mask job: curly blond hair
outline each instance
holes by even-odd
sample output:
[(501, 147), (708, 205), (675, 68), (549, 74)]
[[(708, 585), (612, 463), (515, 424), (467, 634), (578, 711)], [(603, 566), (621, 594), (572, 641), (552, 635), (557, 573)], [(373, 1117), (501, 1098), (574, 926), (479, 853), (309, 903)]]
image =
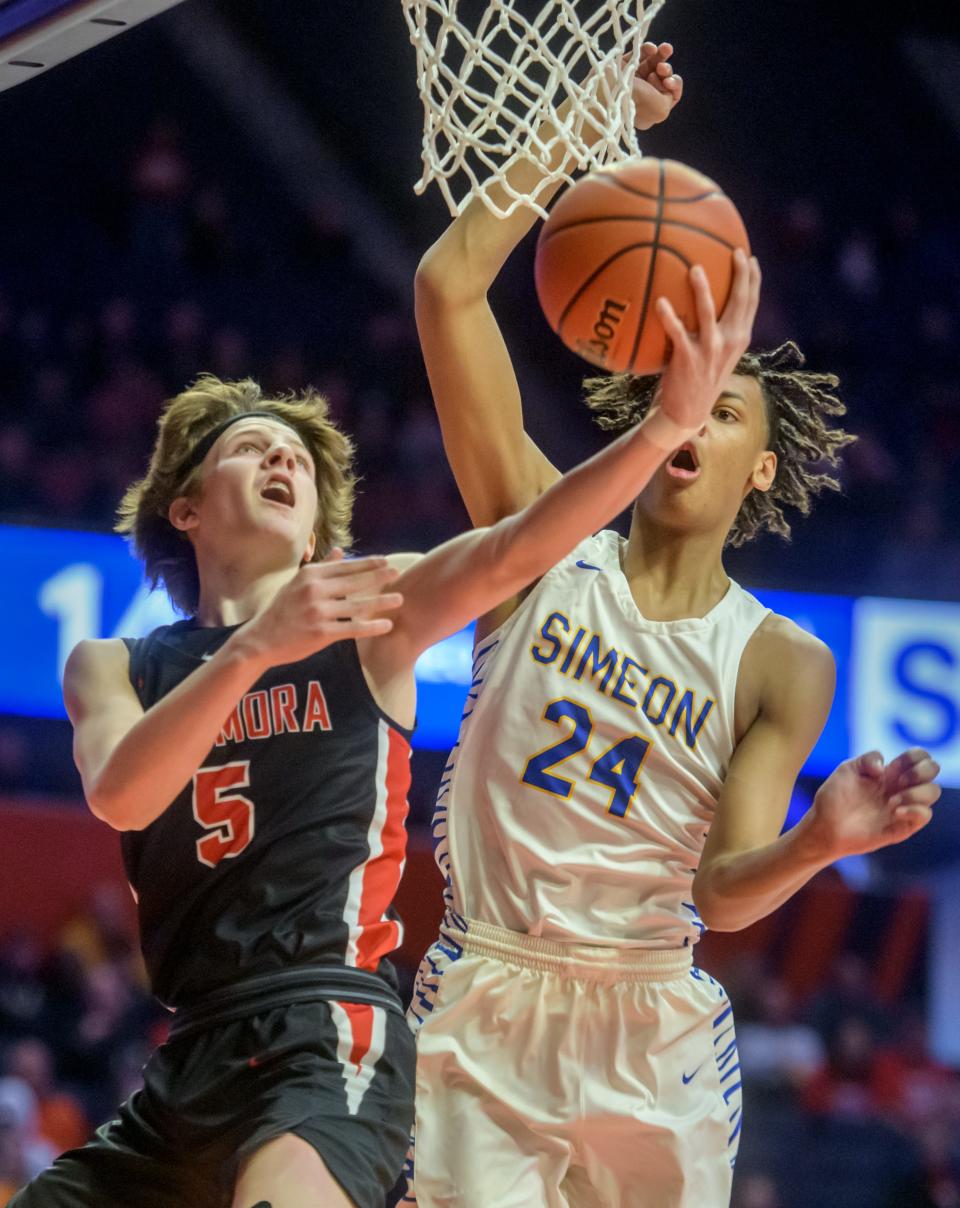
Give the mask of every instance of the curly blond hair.
[(162, 584), (177, 610), (191, 616), (199, 602), (199, 576), (192, 543), (168, 519), (169, 508), (175, 497), (198, 495), (202, 476), (200, 466), (182, 470), (190, 455), (206, 434), (230, 417), (251, 412), (268, 412), (294, 428), (313, 457), (318, 495), (313, 561), (320, 561), (334, 546), (348, 547), (356, 481), (352, 468), (354, 448), (349, 438), (330, 420), (326, 399), (311, 389), (274, 398), (264, 396), (254, 380), (224, 381), (211, 374), (203, 374), (186, 390), (166, 402), (158, 423), (158, 433), (146, 476), (129, 486), (119, 505), (115, 530), (130, 536), (135, 553), (143, 562), (150, 586)]
[[(846, 405), (833, 393), (839, 384), (837, 376), (804, 371), (805, 358), (795, 343), (788, 341), (771, 351), (747, 352), (733, 369), (735, 374), (752, 377), (758, 382), (764, 401), (769, 431), (768, 446), (777, 456), (776, 479), (768, 492), (751, 491), (744, 500), (726, 541), (738, 547), (767, 529), (789, 540), (791, 529), (783, 509), (794, 508), (806, 516), (811, 510), (813, 498), (824, 490), (840, 490), (836, 477), (816, 467), (837, 468), (841, 451), (857, 437), (831, 425), (831, 420), (846, 413)], [(601, 428), (618, 433), (636, 424), (649, 410), (659, 384), (659, 375), (616, 374), (584, 380), (586, 401)]]

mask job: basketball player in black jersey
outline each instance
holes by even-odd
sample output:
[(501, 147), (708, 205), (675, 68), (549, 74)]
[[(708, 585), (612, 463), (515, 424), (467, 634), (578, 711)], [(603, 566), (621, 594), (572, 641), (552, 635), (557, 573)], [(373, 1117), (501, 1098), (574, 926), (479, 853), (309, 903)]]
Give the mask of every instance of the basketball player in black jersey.
[(292, 1208), (381, 1204), (401, 1170), (412, 1119), (413, 1040), (404, 1021), (387, 955), (399, 943), (400, 927), (390, 908), (403, 865), (415, 660), (425, 648), (521, 590), (628, 505), (675, 446), (704, 423), (720, 385), (748, 342), (759, 293), (759, 269), (740, 256), (724, 318), (716, 320), (704, 279), (692, 278), (700, 316), (700, 338), (688, 337), (667, 303), (663, 313), (679, 341), (654, 412), (603, 452), (568, 474), (517, 515), (460, 536), (427, 554), (345, 560), (352, 490), (350, 442), (328, 421), (322, 398), (264, 399), (255, 384), (205, 377), (167, 404), (147, 477), (129, 490), (121, 506), (121, 529), (131, 532), (148, 574), (189, 618), (138, 641), (85, 641), (74, 650), (65, 671), (64, 690), (86, 797), (93, 813), (120, 832), (126, 868), (138, 904), (141, 940), (153, 988), (174, 1013), (170, 1038), (147, 1062), (143, 1084), (88, 1146), (67, 1153), (14, 1198), (15, 1208)]

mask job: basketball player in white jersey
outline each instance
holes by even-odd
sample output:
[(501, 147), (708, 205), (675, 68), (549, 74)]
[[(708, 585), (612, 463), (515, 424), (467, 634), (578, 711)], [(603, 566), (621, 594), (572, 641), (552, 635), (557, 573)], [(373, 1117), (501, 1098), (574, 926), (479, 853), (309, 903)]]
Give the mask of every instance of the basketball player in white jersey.
[[(629, 539), (602, 530), (478, 625), (474, 672), (460, 735), (440, 785), (435, 827), (448, 904), (440, 938), (422, 964), (410, 1011), (418, 1040), (416, 1131), (407, 1197), (424, 1208), (554, 1208), (561, 1205), (650, 1208), (717, 1208), (728, 1203), (741, 1123), (740, 1077), (731, 1007), (722, 986), (692, 964), (692, 949), (705, 927), (737, 931), (770, 913), (838, 857), (901, 841), (927, 823), (937, 797), (936, 766), (924, 750), (907, 751), (888, 765), (874, 752), (837, 767), (798, 826), (780, 835), (794, 783), (826, 720), (834, 689), (833, 657), (823, 644), (767, 609), (726, 575), (722, 549), (765, 528), (785, 532), (784, 504), (808, 511), (811, 495), (828, 483), (813, 469), (851, 439), (829, 422), (844, 409), (829, 391), (836, 379), (800, 372), (801, 357), (791, 344), (773, 354), (743, 356), (719, 388), (707, 423), (673, 446), (634, 503)], [(518, 385), (486, 295), (506, 257), (533, 222), (530, 210), (501, 221), (474, 199), (423, 259), (417, 283), (418, 325), (449, 458), (473, 523), (488, 526), (528, 505), (559, 476), (524, 431)], [(613, 377), (587, 383), (590, 401), (609, 428), (637, 421), (666, 386), (664, 379)], [(671, 47), (646, 45), (635, 92), (641, 126), (666, 117), (682, 88), (669, 69)], [(676, 354), (688, 357), (690, 337), (661, 309)], [(531, 185), (533, 168), (514, 169), (517, 190)], [(699, 339), (716, 339), (712, 323)]]

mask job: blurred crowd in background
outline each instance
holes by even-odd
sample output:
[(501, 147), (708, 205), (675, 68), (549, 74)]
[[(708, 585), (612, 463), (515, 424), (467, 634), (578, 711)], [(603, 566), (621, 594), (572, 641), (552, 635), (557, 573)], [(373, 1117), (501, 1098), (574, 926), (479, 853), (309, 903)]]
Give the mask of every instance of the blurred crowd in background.
[[(16, 242), (21, 264), (6, 262), (0, 275), (0, 521), (108, 528), (123, 487), (144, 471), (161, 403), (204, 370), (229, 378), (254, 375), (268, 391), (285, 391), (311, 384), (326, 392), (336, 417), (357, 440), (362, 481), (354, 527), (365, 550), (423, 549), (455, 532), (466, 522), (446, 466), (420, 358), (409, 298), (398, 299), (363, 272), (344, 216), (328, 198), (304, 218), (276, 196), (265, 214), (263, 197), (227, 188), (172, 121), (159, 118), (113, 161), (111, 174), (83, 187), (52, 242), (45, 218), (24, 214)], [(738, 556), (741, 576), (811, 581), (824, 590), (947, 597), (960, 579), (960, 535), (946, 521), (960, 512), (960, 386), (955, 369), (960, 320), (960, 249), (957, 237), (927, 218), (918, 199), (893, 198), (876, 227), (837, 222), (816, 195), (769, 203), (768, 224), (755, 238), (766, 276), (755, 344), (769, 347), (789, 337), (798, 340), (812, 368), (839, 372), (858, 441), (845, 456), (842, 497), (825, 497), (808, 520), (798, 517), (793, 548), (768, 540)], [(576, 410), (577, 365), (542, 325), (540, 364), (566, 418)], [(580, 459), (592, 440), (584, 419), (550, 426), (551, 454), (566, 467)], [(522, 253), (507, 272), (516, 280), (531, 267)]]
[(5, 1204), (13, 1191), (48, 1165), (59, 1152), (83, 1144), (140, 1082), (140, 1071), (150, 1049), (165, 1037), (164, 1011), (149, 994), (139, 950), (126, 925), (127, 912), (112, 886), (95, 888), (87, 907), (66, 920), (52, 944), (44, 945), (30, 930), (12, 930), (0, 939), (0, 1204)]
[(744, 1099), (744, 1132), (737, 1167), (734, 1208), (795, 1208), (816, 1203), (831, 1208), (945, 1208), (960, 1204), (960, 1154), (956, 1145), (960, 1119), (960, 1075), (930, 1057), (920, 1002), (882, 1006), (872, 988), (867, 962), (851, 951), (838, 956), (829, 980), (806, 1001), (797, 1001), (784, 981), (746, 960), (732, 967), (725, 982), (737, 1009), (737, 1033)]
[[(929, 1056), (920, 1000), (883, 1005), (873, 991), (869, 966), (861, 955), (841, 951), (827, 980), (810, 996), (800, 1001), (763, 956), (742, 956), (721, 973), (737, 1009), (739, 1054), (730, 1083), (743, 1079), (743, 1127), (733, 1208), (956, 1208), (960, 1203), (960, 1075)], [(67, 919), (52, 945), (43, 946), (30, 932), (12, 932), (0, 939), (0, 1203), (58, 1153), (83, 1142), (139, 1084), (139, 1071), (150, 1048), (165, 1039), (166, 1014), (149, 995), (135, 940), (116, 920), (127, 914), (110, 886), (94, 889), (88, 904)], [(413, 970), (400, 969), (407, 983)]]
[(205, 370), (227, 378), (255, 376), (267, 392), (284, 392), (312, 384), (326, 393), (335, 417), (357, 440), (364, 482), (354, 526), (367, 549), (421, 548), (445, 537), (462, 523), (444, 464), (409, 310), (358, 271), (341, 216), (328, 204), (302, 220), (276, 202), (277, 216), (263, 214), (263, 203), (225, 192), (183, 144), (176, 126), (160, 119), (86, 200), (65, 216), (53, 263), (43, 264), (50, 233), (26, 219), (17, 237), (25, 268), (22, 274), (7, 264), (0, 276), (0, 520), (107, 529), (124, 486), (144, 473), (162, 402)]

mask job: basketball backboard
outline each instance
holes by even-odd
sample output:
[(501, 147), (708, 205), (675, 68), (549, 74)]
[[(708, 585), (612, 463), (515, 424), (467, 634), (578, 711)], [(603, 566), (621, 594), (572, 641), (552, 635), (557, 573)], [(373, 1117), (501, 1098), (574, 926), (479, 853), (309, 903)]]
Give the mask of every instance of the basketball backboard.
[(19, 84), (176, 5), (183, 0), (0, 0), (0, 91)]

